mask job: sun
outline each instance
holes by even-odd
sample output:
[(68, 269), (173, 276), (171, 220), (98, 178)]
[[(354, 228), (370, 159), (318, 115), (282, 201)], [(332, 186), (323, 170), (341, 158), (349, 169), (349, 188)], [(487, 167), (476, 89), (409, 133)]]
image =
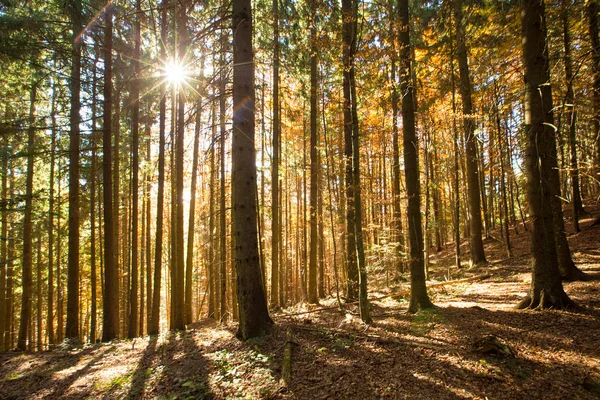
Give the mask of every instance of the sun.
[(164, 66), (163, 74), (168, 81), (177, 86), (181, 85), (186, 81), (187, 77), (187, 72), (182, 65), (175, 62), (170, 62)]

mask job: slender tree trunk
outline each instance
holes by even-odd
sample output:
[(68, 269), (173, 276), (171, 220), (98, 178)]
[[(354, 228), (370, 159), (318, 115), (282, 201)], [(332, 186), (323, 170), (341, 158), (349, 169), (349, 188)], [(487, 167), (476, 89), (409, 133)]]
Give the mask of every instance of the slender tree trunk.
[[(8, 257), (8, 209), (7, 205), (3, 205), (0, 212), (1, 217), (0, 238), (0, 351), (7, 350), (4, 346), (4, 338), (7, 326), (7, 311), (6, 307), (7, 301), (7, 266), (9, 262)], [(2, 158), (2, 167), (1, 171), (2, 175), (1, 185), (1, 198), (7, 201), (8, 191), (8, 172), (9, 174), (8, 164), (9, 152), (5, 151), (0, 154)], [(5, 136), (2, 141), (3, 148), (8, 150), (9, 146), (8, 138)], [(51, 309), (51, 301), (48, 308)]]
[(423, 238), (420, 207), (421, 198), (420, 189), (418, 152), (419, 146), (415, 126), (415, 118), (414, 87), (412, 83), (412, 74), (409, 21), (409, 7), (408, 0), (398, 0), (398, 9), (401, 26), (399, 30), (400, 56), (401, 63), (400, 72), (400, 92), (402, 96), (402, 108), (405, 174), (408, 203), (407, 214), (410, 249), (411, 283), (411, 298), (408, 311), (414, 313), (420, 310), (433, 307), (427, 293), (425, 282), (425, 274), (423, 254)]
[(469, 204), (470, 224), (470, 239), (471, 261), (472, 265), (483, 264), (487, 262), (485, 256), (482, 238), (481, 208), (479, 175), (477, 159), (477, 139), (475, 136), (475, 126), (473, 118), (473, 110), (471, 94), (471, 84), (469, 74), (467, 55), (465, 27), (463, 21), (462, 0), (455, 0), (455, 12), (454, 12), (456, 28), (457, 48), (460, 78), (460, 90), (463, 107), (463, 121), (466, 140), (466, 157)]
[(455, 243), (455, 263), (457, 268), (461, 269), (461, 255), (460, 244), (461, 240), (460, 227), (460, 193), (459, 156), (459, 147), (460, 137), (456, 119), (457, 112), (456, 99), (455, 70), (453, 41), (451, 39), (450, 44), (450, 74), (452, 95), (452, 120), (453, 142), (453, 189), (454, 193), (453, 204), (454, 239)]
[(96, 343), (97, 319), (97, 282), (96, 259), (96, 205), (97, 155), (96, 151), (97, 141), (97, 128), (96, 124), (97, 112), (97, 95), (96, 91), (97, 85), (97, 72), (96, 68), (98, 61), (98, 49), (94, 48), (95, 57), (93, 63), (92, 102), (92, 121), (91, 144), (91, 154), (90, 183), (90, 275), (91, 297), (91, 316), (89, 338), (90, 343)]
[(600, 45), (598, 15), (598, 5), (597, 0), (589, 0), (587, 3), (587, 9), (589, 32), (592, 51), (593, 96), (592, 102), (593, 106), (593, 138), (595, 142), (595, 176), (597, 192), (600, 187)]
[(138, 240), (139, 236), (139, 128), (140, 123), (139, 118), (140, 77), (141, 35), (140, 29), (141, 0), (136, 0), (136, 17), (134, 25), (135, 35), (135, 45), (133, 59), (134, 74), (131, 91), (132, 115), (132, 199), (131, 226), (131, 267), (129, 301), (128, 332), (128, 338), (131, 339), (138, 336), (139, 315), (138, 302), (138, 283), (139, 279), (138, 274), (139, 244)]
[(71, 52), (72, 65), (70, 81), (71, 101), (70, 126), (69, 165), (69, 213), (68, 224), (69, 228), (68, 255), (67, 311), (66, 337), (79, 342), (79, 248), (80, 244), (79, 235), (80, 225), (79, 206), (79, 183), (80, 173), (79, 169), (80, 159), (80, 130), (79, 126), (81, 121), (80, 111), (81, 105), (80, 97), (81, 85), (81, 56), (83, 39), (80, 35), (82, 28), (82, 5), (80, 0), (72, 0), (69, 6), (72, 25), (72, 38), (73, 42)]
[(104, 236), (104, 273), (103, 328), (102, 341), (107, 342), (117, 338), (119, 331), (119, 287), (118, 266), (116, 262), (115, 243), (115, 231), (113, 203), (113, 173), (112, 169), (113, 163), (112, 157), (113, 153), (112, 146), (112, 129), (113, 125), (112, 116), (112, 50), (113, 6), (108, 6), (105, 11), (104, 76), (104, 84), (103, 95), (104, 99), (103, 134), (103, 176)]
[[(158, 172), (158, 179), (155, 244), (153, 290), (151, 319), (149, 320), (148, 335), (155, 335), (159, 334), (161, 293), (161, 281), (163, 250), (163, 232), (165, 177), (165, 147), (166, 101), (166, 86), (164, 82), (160, 87), (161, 95), (159, 106), (159, 139)], [(166, 54), (167, 14), (168, 0), (163, 0), (161, 4), (161, 56), (164, 60)]]
[(225, 146), (226, 128), (225, 124), (226, 112), (226, 62), (224, 53), (227, 39), (225, 31), (223, 29), (220, 40), (221, 49), (220, 60), (219, 102), (220, 130), (220, 136), (219, 140), (220, 146), (220, 203), (219, 222), (220, 226), (219, 230), (220, 234), (219, 239), (220, 246), (219, 255), (219, 303), (220, 307), (219, 314), (219, 319), (224, 321), (227, 311), (227, 303), (226, 299), (227, 289), (227, 274), (226, 270), (227, 264), (227, 249), (226, 242), (227, 238), (226, 231), (226, 179)]
[(317, 102), (317, 55), (316, 4), (316, 0), (311, 0), (310, 5), (310, 112), (310, 207), (309, 213), (310, 235), (309, 266), (308, 279), (308, 302), (314, 304), (318, 303), (317, 277), (318, 241), (317, 210), (318, 174), (318, 134), (317, 115), (318, 111)]
[(572, 69), (571, 48), (571, 44), (569, 28), (569, 13), (568, 8), (571, 2), (565, 0), (563, 4), (563, 16), (562, 14), (563, 30), (564, 58), (565, 72), (565, 81), (567, 88), (565, 96), (566, 116), (568, 131), (568, 138), (570, 150), (570, 172), (572, 191), (571, 202), (573, 214), (573, 223), (575, 232), (580, 232), (579, 220), (580, 216), (584, 211), (582, 204), (580, 189), (579, 171), (578, 167), (576, 137), (576, 119), (577, 115), (574, 105), (574, 99), (573, 82), (574, 78)]
[(352, 119), (351, 81), (350, 70), (352, 63), (355, 36), (354, 31), (352, 0), (344, 0), (342, 16), (343, 41), (344, 45), (343, 56), (343, 85), (344, 149), (345, 171), (346, 197), (346, 223), (347, 239), (346, 243), (347, 253), (347, 288), (346, 295), (347, 301), (353, 301), (358, 298), (359, 273), (358, 269), (356, 251), (355, 213), (353, 173), (353, 164), (352, 151), (353, 147), (352, 134), (353, 130)]
[(279, 199), (280, 195), (279, 190), (279, 178), (280, 118), (279, 95), (279, 71), (280, 55), (279, 32), (279, 0), (273, 0), (272, 13), (273, 11), (273, 83), (272, 106), (273, 119), (272, 124), (273, 136), (272, 159), (271, 190), (272, 198), (271, 229), (272, 233), (271, 242), (272, 251), (271, 266), (271, 289), (270, 298), (271, 306), (277, 306), (281, 305), (279, 301), (279, 275), (280, 271), (279, 258), (279, 254), (281, 239), (281, 232), (279, 222)]
[[(193, 321), (192, 308), (192, 287), (193, 271), (194, 267), (193, 262), (194, 249), (196, 196), (198, 171), (200, 138), (202, 119), (202, 112), (201, 103), (202, 99), (197, 99), (196, 119), (195, 132), (193, 148), (192, 175), (191, 179), (189, 212), (187, 246), (185, 281), (185, 323), (190, 325)], [(201, 83), (204, 79), (200, 78)]]
[(552, 96), (550, 83), (550, 68), (546, 38), (547, 34), (543, 0), (530, 0), (522, 3), (521, 17), (523, 37), (523, 59), (525, 74), (526, 95), (525, 112), (525, 130), (527, 141), (527, 146), (525, 151), (530, 215), (533, 227), (531, 233), (531, 247), (533, 258), (532, 282), (529, 294), (519, 305), (520, 308), (558, 308), (571, 307), (573, 303), (563, 290), (559, 268), (557, 249), (554, 232), (555, 226), (553, 219), (555, 189), (552, 169), (556, 166), (556, 161), (551, 161), (556, 155), (554, 136), (552, 105)]
[(273, 322), (269, 316), (263, 288), (258, 255), (256, 201), (256, 169), (254, 143), (254, 71), (252, 41), (252, 9), (250, 0), (234, 0), (232, 21), (233, 41), (233, 111), (232, 162), (233, 179), (232, 183), (233, 221), (235, 235), (235, 260), (237, 275), (237, 291), (239, 302), (239, 327), (238, 334), (243, 340), (260, 335), (269, 330)]
[(33, 83), (30, 93), (30, 103), (27, 151), (26, 193), (25, 198), (25, 209), (23, 227), (22, 269), (22, 292), (21, 311), (19, 331), (17, 348), (22, 351), (27, 350), (27, 342), (31, 320), (32, 265), (33, 261), (32, 224), (33, 188), (34, 166), (35, 126), (35, 120), (37, 89), (37, 83)]
[(36, 348), (37, 352), (42, 351), (43, 346), (42, 335), (43, 328), (42, 323), (42, 259), (41, 255), (42, 251), (42, 235), (41, 224), (38, 224), (37, 235), (37, 250), (36, 273)]

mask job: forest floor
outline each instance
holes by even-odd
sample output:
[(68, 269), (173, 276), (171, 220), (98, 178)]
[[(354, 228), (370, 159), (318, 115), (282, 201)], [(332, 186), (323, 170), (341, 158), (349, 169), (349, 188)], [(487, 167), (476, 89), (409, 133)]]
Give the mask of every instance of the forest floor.
[[(485, 244), (489, 265), (473, 268), (455, 269), (452, 246), (431, 257), (429, 293), (436, 306), (434, 310), (411, 315), (406, 312), (408, 281), (379, 289), (377, 279), (372, 279), (372, 311), (374, 323), (368, 327), (361, 322), (355, 305), (347, 305), (344, 312), (338, 311), (333, 297), (316, 306), (301, 305), (272, 314), (276, 325), (270, 335), (244, 343), (234, 337), (235, 326), (220, 325), (213, 320), (200, 320), (184, 332), (71, 348), (65, 346), (39, 353), (0, 353), (0, 399), (76, 398), (253, 399), (264, 398), (287, 399), (453, 399), (457, 398), (500, 399), (600, 399), (600, 224), (593, 224), (600, 211), (599, 207), (589, 207), (593, 214), (581, 220), (582, 232), (568, 236), (574, 259), (579, 267), (593, 277), (593, 281), (565, 283), (565, 292), (583, 308), (579, 311), (547, 311), (516, 310), (515, 306), (527, 292), (530, 282), (529, 237), (520, 224), (518, 234), (511, 230), (514, 257), (507, 258), (504, 245), (497, 239), (486, 240)], [(281, 384), (282, 363), (288, 330), (292, 335), (291, 379), (287, 387)], [(325, 306), (330, 309), (306, 313)], [(460, 283), (441, 283), (466, 279)]]

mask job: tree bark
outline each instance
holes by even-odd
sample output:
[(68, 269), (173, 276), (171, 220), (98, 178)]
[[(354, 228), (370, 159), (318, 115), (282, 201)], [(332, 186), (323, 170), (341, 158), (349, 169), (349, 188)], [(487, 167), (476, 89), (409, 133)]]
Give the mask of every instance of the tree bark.
[(592, 101), (593, 107), (593, 136), (595, 143), (595, 176), (597, 192), (600, 190), (600, 43), (598, 17), (598, 5), (597, 0), (588, 0), (586, 12), (587, 10), (592, 57), (593, 91), (593, 97)]
[(544, 4), (543, 0), (529, 0), (523, 2), (521, 16), (523, 39), (523, 59), (525, 74), (526, 97), (525, 106), (525, 130), (527, 141), (526, 153), (527, 189), (530, 211), (530, 217), (533, 227), (531, 234), (531, 247), (533, 259), (532, 281), (530, 291), (524, 300), (519, 304), (518, 308), (561, 308), (570, 307), (574, 305), (563, 289), (560, 275), (556, 241), (554, 232), (555, 226), (553, 219), (555, 189), (552, 169), (556, 166), (555, 131), (553, 127), (552, 99)]
[(433, 307), (426, 290), (423, 251), (423, 236), (420, 210), (421, 206), (418, 151), (419, 147), (415, 126), (414, 86), (412, 84), (412, 74), (409, 20), (409, 7), (408, 0), (398, 0), (398, 9), (400, 20), (399, 39), (400, 47), (400, 92), (402, 96), (403, 140), (404, 147), (405, 175), (408, 204), (407, 212), (410, 249), (411, 295), (409, 307), (409, 312), (415, 313), (420, 310)]
[(35, 132), (35, 120), (37, 89), (37, 83), (33, 83), (30, 93), (30, 102), (27, 151), (27, 162), (26, 185), (25, 204), (23, 228), (22, 269), (22, 296), (20, 321), (17, 348), (22, 351), (27, 350), (27, 341), (29, 334), (31, 311), (32, 273), (33, 252), (32, 235), (32, 216), (33, 194), (34, 160)]
[(466, 140), (466, 156), (468, 192), (469, 199), (470, 229), (470, 252), (472, 265), (483, 264), (487, 263), (485, 256), (482, 238), (482, 227), (481, 208), (479, 175), (477, 157), (477, 139), (475, 136), (475, 126), (473, 116), (473, 111), (470, 80), (467, 53), (465, 28), (463, 21), (462, 0), (455, 0), (455, 9), (454, 13), (456, 28), (457, 51), (458, 57), (460, 80), (460, 90), (463, 108), (463, 121)]
[(250, 0), (233, 0), (232, 30), (233, 34), (233, 107), (232, 164), (233, 177), (232, 181), (233, 219), (235, 242), (235, 262), (237, 274), (237, 291), (239, 302), (239, 324), (238, 335), (245, 340), (266, 333), (273, 323), (269, 316), (261, 278), (258, 250), (256, 199), (256, 170), (254, 142), (254, 99), (254, 58), (252, 44), (252, 10)]
[(279, 191), (280, 127), (279, 78), (280, 55), (279, 32), (279, 0), (273, 0), (272, 10), (274, 19), (273, 24), (273, 78), (272, 109), (273, 119), (272, 123), (273, 139), (272, 153), (271, 188), (272, 197), (271, 206), (272, 210), (271, 217), (271, 230), (272, 234), (271, 241), (272, 254), (271, 261), (271, 289), (270, 298), (271, 306), (280, 306), (279, 279), (280, 270), (279, 259), (279, 254), (281, 239), (281, 231), (279, 223), (280, 216), (279, 201), (280, 195)]
[(103, 328), (102, 341), (107, 342), (117, 338), (119, 330), (119, 280), (115, 249), (115, 232), (113, 202), (113, 187), (112, 132), (112, 50), (113, 6), (108, 6), (105, 11), (105, 26), (104, 63), (105, 67), (103, 97), (104, 95), (103, 138), (103, 184), (104, 190), (103, 194), (104, 218), (104, 289), (103, 312)]
[(79, 199), (80, 130), (79, 125), (81, 121), (80, 111), (81, 105), (80, 97), (81, 85), (81, 55), (83, 38), (79, 35), (82, 30), (82, 3), (78, 0), (72, 0), (68, 5), (72, 24), (72, 45), (71, 54), (72, 66), (70, 80), (71, 102), (70, 124), (69, 167), (69, 212), (68, 225), (69, 229), (68, 252), (67, 297), (67, 319), (65, 337), (71, 339), (79, 341), (79, 248), (80, 244), (79, 235), (80, 228)]

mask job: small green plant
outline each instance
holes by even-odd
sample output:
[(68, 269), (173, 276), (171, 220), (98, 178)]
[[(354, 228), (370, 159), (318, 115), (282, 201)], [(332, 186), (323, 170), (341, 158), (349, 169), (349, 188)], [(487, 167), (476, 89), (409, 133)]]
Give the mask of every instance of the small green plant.
[(186, 381), (180, 386), (184, 389), (181, 394), (180, 398), (185, 399), (206, 399), (211, 397), (211, 392), (208, 386), (204, 381), (200, 382), (190, 381)]

